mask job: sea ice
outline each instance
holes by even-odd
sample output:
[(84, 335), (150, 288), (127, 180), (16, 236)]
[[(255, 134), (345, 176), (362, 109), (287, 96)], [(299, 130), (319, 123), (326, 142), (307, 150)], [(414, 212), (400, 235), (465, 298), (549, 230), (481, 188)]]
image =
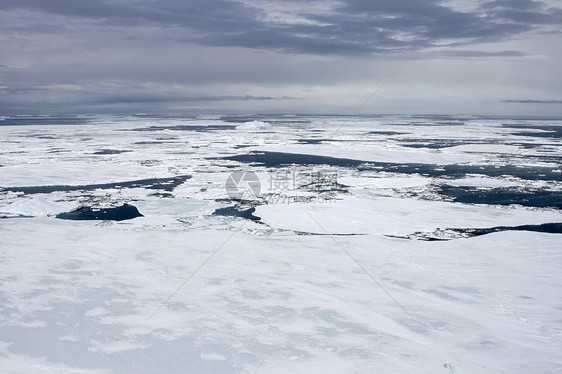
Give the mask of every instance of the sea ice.
[[(558, 165), (562, 148), (557, 137), (519, 136), (520, 128), (512, 129), (501, 124), (560, 126), (560, 122), (519, 121), (407, 116), (359, 117), (265, 117), (240, 125), (241, 118), (92, 117), (87, 124), (41, 126), (42, 116), (28, 126), (0, 126), (3, 142), (0, 151), (0, 218), (0, 246), (0, 371), (11, 373), (312, 373), (552, 373), (560, 371), (562, 235), (540, 232), (507, 231), (445, 241), (408, 240), (408, 235), (448, 228), (484, 228), (562, 222), (560, 209), (454, 203), (438, 192), (445, 185), (486, 189), (518, 188), (555, 195), (561, 188), (560, 174), (535, 168), (540, 163)], [(346, 165), (278, 165), (272, 169), (256, 162), (244, 163), (224, 158), (258, 150), (288, 152), (403, 164), (423, 164), (419, 171), (396, 168), (392, 173), (378, 165), (360, 171), (357, 163)], [(237, 206), (227, 195), (224, 184), (230, 173), (251, 171), (260, 178), (262, 196), (233, 208), (255, 212), (261, 222), (233, 216), (213, 216), (216, 209)], [(53, 216), (80, 206), (113, 207), (128, 203), (145, 216), (119, 222), (58, 220)], [(337, 182), (348, 186), (318, 193), (310, 183), (274, 183), (279, 176), (321, 170), (338, 175)], [(6, 187), (105, 185), (104, 188), (47, 189), (15, 193)], [(291, 197), (316, 197), (315, 202), (273, 202), (265, 197), (281, 192)], [(438, 145), (463, 144), (457, 147), (406, 148), (408, 138)], [(531, 165), (534, 173), (527, 181), (521, 165)], [(298, 139), (325, 139), (315, 144), (302, 144)], [(421, 175), (420, 170), (438, 170), (435, 177)], [(157, 177), (158, 183), (126, 183)], [(128, 152), (95, 155), (102, 149)]]
[(8, 205), (0, 208), (0, 215), (33, 217), (53, 215), (78, 208), (81, 205), (77, 202), (69, 201), (53, 201), (45, 198), (37, 197), (23, 197), (18, 198)]
[(254, 120), (255, 121), (246, 122), (236, 126), (236, 129), (241, 130), (258, 130), (271, 129), (271, 124), (262, 121)]

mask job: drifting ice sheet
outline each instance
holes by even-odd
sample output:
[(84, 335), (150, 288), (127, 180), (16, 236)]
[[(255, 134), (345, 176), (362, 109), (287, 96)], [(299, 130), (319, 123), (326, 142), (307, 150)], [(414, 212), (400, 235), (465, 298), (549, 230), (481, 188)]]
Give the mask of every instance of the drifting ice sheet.
[(419, 231), (431, 232), (439, 228), (484, 228), (498, 226), (514, 226), (526, 224), (537, 224), (562, 221), (562, 214), (556, 211), (542, 211), (451, 203), (402, 198), (383, 197), (363, 198), (352, 197), (323, 203), (302, 203), (267, 205), (257, 207), (255, 214), (261, 217), (263, 222), (277, 229), (284, 229), (321, 234), (361, 234), (406, 235)]

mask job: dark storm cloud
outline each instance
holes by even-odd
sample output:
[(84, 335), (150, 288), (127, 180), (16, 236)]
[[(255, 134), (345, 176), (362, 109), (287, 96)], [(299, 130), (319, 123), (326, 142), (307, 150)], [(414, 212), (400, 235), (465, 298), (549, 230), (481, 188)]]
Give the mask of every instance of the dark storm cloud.
[(269, 2), (255, 3), (259, 5), (226, 0), (207, 1), (143, 0), (133, 2), (115, 1), (37, 0), (2, 0), (0, 6), (4, 10), (22, 8), (70, 17), (85, 18), (107, 25), (122, 27), (135, 26), (167, 28), (178, 27), (183, 30), (181, 40), (206, 46), (232, 46), (256, 49), (282, 50), (294, 53), (348, 55), (419, 49), (444, 45), (457, 46), (480, 42), (500, 41), (518, 34), (540, 29), (545, 26), (558, 27), (562, 22), (562, 10), (547, 6), (544, 2), (529, 0), (497, 0), (481, 2), (478, 8), (470, 11), (460, 11), (437, 0), (350, 0), (339, 2), (324, 2), (332, 9), (322, 14), (304, 11), (293, 11), (290, 15), (296, 17), (297, 21), (272, 21), (267, 18)]
[[(407, 0), (379, 0), (373, 1), (347, 0), (340, 9), (342, 13), (323, 17), (323, 21), (338, 24), (343, 35), (358, 35), (358, 41), (368, 49), (370, 45), (375, 46), (382, 43), (391, 47), (413, 49), (433, 46), (437, 44), (462, 45), (478, 42), (490, 42), (499, 41), (517, 34), (534, 30), (546, 25), (554, 25), (559, 26), (562, 21), (560, 9), (551, 9), (543, 3), (528, 0), (483, 2), (478, 9), (468, 12), (462, 12), (444, 5), (438, 0), (415, 1)], [(370, 38), (364, 30), (385, 30)], [(406, 37), (405, 42), (399, 43), (401, 35)], [(371, 41), (360, 41), (364, 38)]]
[(186, 1), (164, 0), (154, 1), (148, 0), (133, 2), (121, 1), (45, 0), (1, 0), (0, 8), (5, 10), (14, 9), (26, 9), (66, 16), (98, 20), (106, 25), (117, 26), (183, 26), (197, 32), (213, 32), (219, 34), (226, 34), (254, 27), (260, 23), (256, 20), (260, 14), (257, 9), (248, 7), (236, 1), (220, 0), (206, 1), (196, 0)]

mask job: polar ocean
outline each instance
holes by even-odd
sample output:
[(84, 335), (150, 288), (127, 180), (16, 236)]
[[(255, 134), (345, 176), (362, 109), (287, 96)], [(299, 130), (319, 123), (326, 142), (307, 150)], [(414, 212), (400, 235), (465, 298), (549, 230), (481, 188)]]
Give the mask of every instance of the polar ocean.
[(131, 116), (3, 117), (0, 122), (0, 372), (13, 373), (556, 373), (562, 372), (562, 212), (562, 122), (557, 120), (460, 116), (165, 116), (139, 115)]

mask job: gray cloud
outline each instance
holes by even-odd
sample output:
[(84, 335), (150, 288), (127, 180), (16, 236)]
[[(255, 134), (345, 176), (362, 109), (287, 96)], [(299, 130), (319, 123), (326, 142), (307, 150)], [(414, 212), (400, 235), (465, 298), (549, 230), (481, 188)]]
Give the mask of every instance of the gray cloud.
[(562, 104), (562, 100), (537, 100), (527, 99), (525, 100), (504, 100), (501, 102), (508, 103), (514, 103), (533, 104)]
[(288, 0), (98, 0), (0, 0), (0, 111), (93, 111), (198, 110), (178, 86), (182, 86), (210, 110), (256, 111), (263, 109), (352, 112), (402, 61), (410, 61), (381, 93), (396, 98), (381, 105), (387, 112), (395, 109), (391, 104), (410, 98), (400, 108), (408, 110), (453, 108), (445, 100), (462, 108), (472, 99), (475, 108), (486, 103), (498, 103), (515, 89), (523, 97), (558, 97), (562, 83), (558, 77), (560, 56), (558, 50), (562, 21), (562, 9), (552, 0), (481, 0), (474, 2), (431, 0), (323, 0), (308, 2)]
[(30, 0), (1, 0), (0, 5), (3, 9), (29, 9), (64, 16), (95, 20), (106, 25), (122, 27), (142, 26), (147, 27), (179, 27), (184, 30), (182, 40), (206, 46), (234, 46), (246, 48), (278, 50), (308, 54), (333, 54), (348, 55), (394, 51), (415, 50), (445, 44), (454, 45), (464, 45), (476, 42), (493, 42), (547, 26), (559, 27), (562, 22), (562, 11), (534, 0), (501, 0), (485, 1), (476, 9), (470, 12), (456, 10), (437, 0), (414, 1), (408, 0), (349, 0), (339, 3), (326, 2), (332, 9), (326, 15), (303, 12), (293, 12), (292, 16), (300, 21), (273, 22), (267, 19), (267, 2), (263, 2), (261, 8), (237, 1), (221, 0), (210, 1), (204, 0), (177, 1), (173, 0), (144, 0), (133, 2), (116, 1)]
[(243, 95), (245, 96), (196, 96), (192, 97), (182, 96), (142, 95), (130, 95), (126, 96), (111, 96), (105, 97), (99, 100), (100, 103), (114, 103), (118, 104), (137, 103), (184, 102), (205, 102), (228, 101), (256, 101), (279, 100), (295, 100), (299, 98), (285, 96), (283, 97), (261, 96)]
[(490, 52), (486, 51), (468, 50), (451, 50), (447, 51), (444, 51), (439, 54), (442, 56), (454, 58), (477, 58), (500, 57), (523, 57), (527, 55), (523, 52), (514, 50), (506, 50)]

